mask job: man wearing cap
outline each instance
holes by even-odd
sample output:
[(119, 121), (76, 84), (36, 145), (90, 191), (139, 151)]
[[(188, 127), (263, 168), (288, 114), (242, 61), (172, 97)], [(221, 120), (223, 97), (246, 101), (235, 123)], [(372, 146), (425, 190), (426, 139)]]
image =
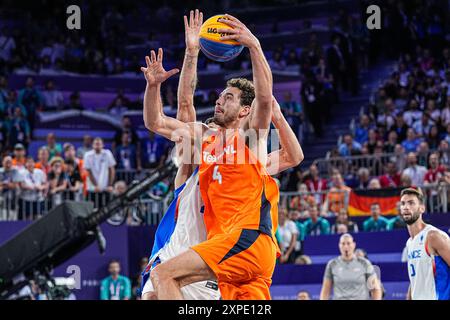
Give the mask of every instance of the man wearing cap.
[(20, 170), (24, 169), (26, 160), (25, 155), (26, 157), (26, 151), (24, 145), (20, 143), (17, 143), (14, 148), (14, 156), (12, 160), (12, 165), (15, 167), (20, 171)]

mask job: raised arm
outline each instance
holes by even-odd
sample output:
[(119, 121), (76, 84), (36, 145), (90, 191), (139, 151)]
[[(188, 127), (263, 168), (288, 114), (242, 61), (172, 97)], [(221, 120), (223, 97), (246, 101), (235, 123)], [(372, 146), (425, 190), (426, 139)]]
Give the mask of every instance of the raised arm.
[(235, 40), (249, 49), (252, 64), (253, 80), (255, 88), (255, 110), (252, 110), (250, 121), (250, 128), (255, 129), (268, 129), (271, 121), (272, 95), (273, 82), (272, 73), (268, 63), (265, 57), (259, 41), (243, 23), (233, 16), (226, 14), (224, 19), (218, 20), (230, 26), (234, 29), (219, 28), (218, 33), (227, 33), (229, 34), (221, 37), (222, 40)]
[(160, 47), (157, 57), (153, 50), (151, 51), (151, 55), (145, 57), (147, 67), (140, 67), (143, 73), (147, 82), (143, 102), (144, 106), (143, 115), (146, 128), (173, 141), (178, 141), (179, 136), (173, 134), (177, 130), (189, 129), (186, 124), (176, 119), (166, 116), (163, 112), (163, 106), (160, 93), (162, 83), (180, 70), (174, 69), (166, 72), (162, 65), (163, 57), (163, 51)]
[(187, 16), (184, 16), (185, 34), (186, 49), (182, 68), (179, 80), (178, 93), (178, 104), (177, 119), (183, 122), (192, 122), (196, 121), (196, 114), (194, 104), (194, 93), (197, 82), (197, 64), (200, 47), (199, 42), (199, 35), (203, 20), (203, 13), (196, 9), (195, 13), (191, 9), (189, 22)]
[(278, 131), (281, 147), (280, 149), (272, 152), (268, 155), (267, 170), (270, 175), (275, 175), (289, 168), (299, 165), (304, 160), (304, 155), (297, 137), (282, 114), (280, 106), (274, 97), (272, 100), (272, 122)]

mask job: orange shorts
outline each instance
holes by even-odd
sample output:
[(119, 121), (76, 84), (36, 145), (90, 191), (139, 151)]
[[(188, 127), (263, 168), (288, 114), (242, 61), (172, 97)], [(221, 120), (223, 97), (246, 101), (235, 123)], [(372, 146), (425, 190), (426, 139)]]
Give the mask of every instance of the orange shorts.
[(257, 230), (242, 229), (228, 234), (219, 234), (206, 241), (190, 248), (196, 251), (216, 275), (222, 299), (227, 300), (265, 300), (271, 298), (269, 289), (276, 262), (277, 248), (271, 237)]

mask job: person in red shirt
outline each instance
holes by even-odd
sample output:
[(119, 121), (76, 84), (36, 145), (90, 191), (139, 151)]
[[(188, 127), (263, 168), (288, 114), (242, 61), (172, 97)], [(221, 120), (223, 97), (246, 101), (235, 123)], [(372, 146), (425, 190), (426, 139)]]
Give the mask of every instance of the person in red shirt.
[(445, 182), (445, 172), (447, 171), (445, 166), (439, 163), (439, 153), (435, 152), (430, 154), (428, 161), (429, 168), (424, 177), (424, 187), (431, 187), (431, 190), (427, 190), (426, 193), (428, 194), (427, 211), (432, 212), (438, 210), (439, 203), (438, 198), (439, 195), (438, 186), (441, 182)]
[(324, 179), (319, 176), (319, 171), (317, 165), (313, 164), (309, 167), (310, 178), (305, 181), (305, 183), (309, 191), (313, 193), (316, 200), (316, 203), (322, 203), (325, 199), (325, 193), (323, 193), (321, 198), (319, 193), (328, 189), (328, 183), (326, 179)]
[(429, 157), (429, 168), (424, 177), (424, 185), (435, 185), (441, 181), (444, 176), (444, 174), (446, 170), (445, 166), (441, 165), (439, 162), (439, 154), (435, 152), (433, 152)]
[(380, 184), (382, 188), (395, 188), (400, 186), (401, 184), (401, 177), (398, 171), (397, 170), (396, 163), (394, 162), (388, 162), (385, 167), (385, 171), (386, 173), (379, 178)]

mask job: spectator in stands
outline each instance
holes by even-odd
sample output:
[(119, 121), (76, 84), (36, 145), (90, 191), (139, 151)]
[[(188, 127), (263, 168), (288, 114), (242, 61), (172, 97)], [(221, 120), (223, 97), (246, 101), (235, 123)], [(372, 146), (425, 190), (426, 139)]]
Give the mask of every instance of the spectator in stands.
[(424, 180), (424, 186), (431, 187), (428, 196), (430, 197), (428, 202), (427, 200), (428, 210), (433, 213), (437, 209), (438, 197), (439, 193), (438, 192), (438, 188), (439, 184), (444, 183), (445, 185), (445, 178), (444, 180), (446, 170), (445, 166), (441, 165), (439, 162), (439, 153), (434, 152), (429, 155), (429, 168), (425, 175)]
[(16, 194), (18, 185), (21, 179), (21, 175), (18, 169), (13, 166), (13, 162), (11, 156), (5, 156), (2, 161), (2, 166), (0, 169), (0, 194), (3, 199), (3, 203), (0, 214), (5, 220), (9, 220), (14, 218), (16, 207)]
[(366, 146), (368, 150), (369, 154), (374, 154), (376, 148), (379, 142), (382, 143), (382, 141), (378, 136), (378, 132), (377, 130), (372, 128), (373, 129), (369, 129), (368, 138), (368, 139), (364, 144), (364, 146)]
[(409, 128), (407, 131), (407, 139), (402, 142), (402, 146), (405, 150), (407, 152), (416, 152), (419, 145), (421, 141), (420, 139), (416, 137), (416, 133), (413, 128)]
[(415, 121), (411, 126), (414, 130), (419, 138), (425, 138), (429, 135), (432, 125), (432, 123), (428, 114), (427, 113), (423, 113), (421, 119)]
[(64, 171), (63, 170), (63, 159), (57, 156), (52, 159), (50, 163), (51, 167), (51, 171), (48, 174), (49, 190), (49, 194), (52, 199), (52, 207), (60, 204), (64, 198), (64, 194), (68, 186), (68, 182)]
[(391, 161), (390, 161), (386, 164), (385, 169), (385, 174), (379, 178), (380, 183), (382, 188), (394, 188), (399, 187), (401, 183), (400, 179), (400, 175), (397, 170), (396, 163)]
[[(438, 148), (440, 140), (440, 136), (438, 127), (436, 125), (432, 125), (434, 126), (431, 126), (430, 131), (426, 138), (426, 142), (428, 143), (430, 149), (434, 151)], [(450, 141), (450, 137), (449, 133), (447, 133), (447, 135), (445, 139), (447, 139), (447, 141)], [(447, 132), (449, 132), (450, 132), (450, 122), (448, 126), (447, 124)]]
[(123, 116), (122, 119), (122, 126), (121, 128), (116, 130), (115, 133), (113, 140), (112, 147), (112, 151), (114, 154), (116, 150), (116, 147), (122, 143), (122, 137), (123, 133), (128, 133), (129, 144), (134, 145), (137, 151), (137, 154), (140, 155), (140, 150), (139, 152), (140, 144), (140, 140), (135, 130), (133, 129), (131, 119), (129, 116)]
[(80, 173), (77, 169), (77, 165), (74, 160), (70, 159), (66, 159), (64, 163), (66, 171), (67, 188), (66, 199), (78, 201), (80, 200), (80, 198), (83, 186), (83, 182)]
[(340, 209), (346, 208), (348, 201), (349, 195), (350, 197), (351, 188), (347, 187), (344, 183), (343, 179), (338, 170), (334, 170), (332, 174), (332, 187), (330, 188), (325, 201), (322, 207), (321, 216), (335, 216), (342, 210)]
[(355, 128), (354, 139), (355, 141), (361, 145), (368, 141), (369, 136), (368, 138), (369, 130), (371, 129), (369, 116), (365, 114), (362, 114), (360, 118), (360, 124)]
[(438, 151), (440, 155), (440, 160), (441, 164), (446, 165), (444, 166), (450, 167), (450, 146), (449, 148), (450, 143), (446, 140), (441, 140), (439, 144)]
[(20, 143), (14, 145), (14, 156), (12, 162), (13, 166), (20, 171), (21, 170), (25, 168), (26, 158), (26, 151), (24, 146)]
[(351, 134), (345, 134), (343, 138), (343, 142), (339, 147), (339, 154), (344, 157), (361, 154), (361, 150), (362, 148), (361, 144), (353, 140), (353, 138)]
[(142, 145), (143, 149), (142, 153), (143, 157), (143, 164), (146, 169), (152, 169), (161, 167), (167, 159), (170, 145), (165, 138), (156, 134), (150, 130), (148, 133), (148, 138), (144, 140)]
[(409, 102), (409, 109), (403, 114), (403, 118), (406, 124), (410, 127), (418, 120), (421, 120), (423, 112), (419, 110), (419, 104), (417, 100), (413, 99)]
[(297, 300), (311, 300), (311, 298), (309, 292), (305, 291), (299, 291), (297, 295)]
[(84, 108), (81, 102), (81, 97), (79, 92), (77, 91), (75, 91), (71, 93), (69, 97), (69, 102), (65, 107), (65, 109), (72, 110), (83, 110)]
[(74, 161), (75, 166), (75, 170), (82, 174), (82, 173), (84, 169), (83, 163), (83, 159), (77, 158), (76, 155), (75, 147), (73, 144), (69, 143), (64, 143), (63, 147), (64, 153), (64, 160), (70, 160)]
[(35, 168), (35, 163), (33, 157), (27, 157), (25, 167), (27, 168), (21, 172), (20, 185), (21, 193), (20, 191), (19, 210), (18, 218), (21, 220), (26, 219), (34, 219), (44, 213), (44, 199), (48, 191), (48, 184), (46, 174), (41, 170)]
[(54, 82), (53, 80), (48, 80), (45, 85), (45, 89), (42, 93), (43, 97), (45, 111), (55, 111), (60, 110), (63, 108), (64, 104), (64, 99), (62, 94), (61, 91), (55, 89)]
[[(130, 103), (131, 103), (129, 99), (125, 96), (124, 91), (121, 87), (119, 90), (118, 88), (117, 94), (108, 107), (108, 109), (110, 109), (117, 105), (121, 105), (127, 108), (129, 107)], [(120, 103), (117, 102), (120, 101)]]
[(91, 150), (92, 150), (92, 137), (89, 135), (84, 135), (83, 140), (83, 144), (77, 149), (76, 154), (77, 158), (82, 159), (83, 159), (85, 153)]
[(288, 213), (286, 208), (280, 208), (278, 216), (279, 218), (278, 233), (281, 241), (280, 242), (281, 257), (279, 259), (279, 263), (294, 263), (296, 257), (294, 252), (297, 239), (299, 232), (295, 223), (288, 218)]
[(313, 206), (308, 210), (310, 218), (303, 223), (304, 230), (306, 235), (323, 235), (330, 234), (330, 223), (324, 218), (319, 216), (319, 211), (317, 207), (318, 206)]
[(23, 116), (22, 111), (20, 107), (14, 107), (14, 116), (9, 121), (8, 127), (9, 129), (8, 138), (9, 136), (9, 142), (11, 145), (15, 145), (19, 143), (24, 145), (26, 149), (30, 143), (31, 137), (31, 128), (28, 120)]
[(402, 114), (398, 114), (396, 117), (395, 122), (391, 129), (392, 130), (396, 132), (398, 139), (399, 142), (404, 141), (406, 138), (407, 134), (408, 126), (405, 122), (404, 118), (403, 118)]
[(324, 93), (322, 84), (318, 82), (316, 77), (312, 71), (307, 72), (305, 81), (302, 83), (300, 95), (301, 97), (301, 103), (304, 107), (305, 113), (309, 121), (313, 127), (315, 136), (319, 138), (323, 136), (322, 114), (323, 110), (323, 95)]
[(320, 300), (328, 300), (333, 290), (333, 300), (368, 300), (371, 298), (374, 300), (381, 300), (382, 294), (379, 281), (372, 264), (369, 260), (355, 255), (355, 250), (356, 244), (353, 238), (350, 234), (343, 234), (340, 238), (339, 242), (340, 256), (329, 261), (327, 264), (324, 275), (322, 287), (320, 295)]
[(384, 231), (387, 229), (388, 221), (385, 217), (381, 216), (381, 208), (379, 203), (372, 203), (370, 207), (372, 217), (364, 221), (363, 226), (363, 230), (367, 232), (378, 231)]
[(121, 98), (118, 98), (114, 100), (114, 104), (108, 107), (108, 113), (118, 118), (122, 117), (123, 113), (124, 113), (129, 110), (128, 109)]
[(348, 211), (346, 209), (342, 209), (339, 213), (336, 218), (335, 224), (332, 225), (331, 229), (331, 233), (338, 233), (338, 228), (337, 228), (339, 224), (344, 225), (347, 227), (347, 232), (354, 233), (358, 232), (359, 230), (358, 226), (355, 222), (351, 221), (348, 215)]
[(301, 114), (302, 112), (300, 104), (292, 98), (292, 94), (291, 91), (286, 91), (284, 95), (284, 101), (280, 105), (282, 111), (287, 121), (298, 138), (300, 135), (299, 130), (301, 122)]
[(94, 202), (96, 208), (100, 206), (104, 206), (106, 204), (113, 189), (113, 185), (115, 177), (115, 170), (116, 162), (111, 151), (104, 148), (103, 140), (98, 137), (93, 140), (93, 150), (86, 152), (83, 159), (84, 167), (88, 174), (87, 182), (88, 200)]
[(25, 83), (25, 87), (19, 91), (18, 100), (19, 103), (25, 106), (27, 113), (28, 122), (30, 123), (31, 131), (34, 129), (35, 119), (36, 112), (42, 110), (43, 106), (43, 99), (41, 91), (36, 88), (33, 77), (28, 77)]
[(141, 168), (140, 160), (137, 156), (136, 147), (128, 142), (131, 140), (127, 131), (122, 134), (121, 144), (118, 145), (116, 149), (116, 157), (118, 165), (116, 168), (126, 170), (136, 170), (136, 169), (140, 170)]
[(284, 70), (286, 67), (286, 62), (282, 57), (282, 53), (279, 51), (275, 51), (272, 59), (269, 59), (268, 63), (273, 70)]
[(352, 187), (354, 189), (365, 189), (368, 187), (370, 180), (370, 172), (368, 168), (362, 167), (358, 169), (358, 176), (357, 183), (353, 186), (349, 186)]
[(54, 156), (58, 156), (61, 157), (63, 151), (62, 146), (61, 144), (56, 142), (56, 137), (54, 133), (48, 133), (47, 138), (47, 146), (46, 146), (49, 152), (49, 160), (51, 160)]
[(308, 192), (306, 184), (299, 182), (298, 185), (298, 189), (297, 191), (302, 194), (292, 197), (289, 203), (289, 207), (291, 210), (295, 210), (300, 216), (301, 217), (305, 217), (305, 213), (307, 216), (307, 212), (310, 207), (316, 205), (321, 202), (318, 202), (317, 204), (316, 200), (313, 195), (312, 195)]
[(379, 179), (377, 178), (372, 178), (369, 183), (367, 188), (368, 190), (381, 189), (381, 185)]
[(47, 176), (50, 171), (51, 171), (51, 166), (49, 162), (49, 160), (50, 154), (48, 149), (46, 146), (42, 146), (44, 147), (39, 148), (38, 153), (38, 159), (39, 161), (35, 164), (35, 168), (42, 170)]
[(100, 290), (100, 300), (127, 300), (131, 299), (131, 282), (129, 278), (120, 274), (121, 270), (120, 262), (117, 260), (113, 260), (109, 262), (108, 268), (109, 276), (101, 281)]
[(317, 203), (321, 203), (325, 200), (325, 196), (320, 194), (320, 192), (322, 192), (328, 189), (328, 183), (326, 179), (320, 177), (319, 171), (317, 167), (317, 165), (313, 164), (309, 167), (309, 177), (305, 182), (309, 191), (314, 194), (315, 199)]
[(376, 119), (376, 123), (378, 127), (384, 127), (390, 130), (393, 126), (395, 122), (395, 105), (390, 97), (385, 102), (384, 106), (384, 110), (378, 110), (378, 113), (376, 117), (374, 113), (372, 117)]
[(428, 157), (430, 153), (429, 147), (427, 142), (423, 141), (419, 144), (416, 154), (418, 161), (417, 165), (418, 164), (420, 166), (424, 166), (424, 167), (428, 166)]
[(413, 185), (418, 186), (422, 186), (424, 182), (424, 178), (427, 171), (428, 170), (424, 167), (417, 164), (417, 157), (415, 153), (413, 152), (409, 152), (407, 156), (407, 168), (403, 170), (403, 174), (409, 176), (411, 179)]
[(400, 209), (400, 200), (397, 204), (397, 212), (398, 212), (397, 216), (394, 217), (388, 220), (387, 230), (390, 231), (396, 229), (402, 229), (406, 228), (406, 224), (401, 216)]

